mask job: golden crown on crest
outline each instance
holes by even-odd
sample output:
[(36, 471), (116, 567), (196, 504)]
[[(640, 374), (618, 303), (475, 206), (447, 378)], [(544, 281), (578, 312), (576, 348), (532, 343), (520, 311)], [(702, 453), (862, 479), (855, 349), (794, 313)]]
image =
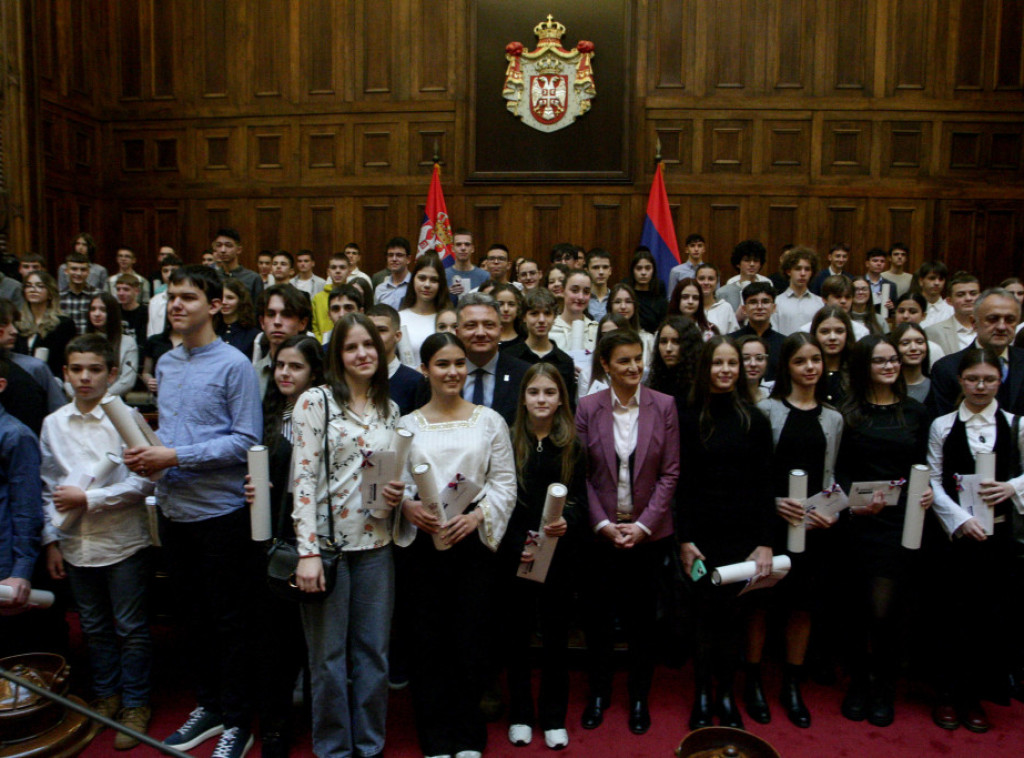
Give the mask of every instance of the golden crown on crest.
[(544, 21), (535, 26), (533, 31), (540, 41), (551, 40), (560, 40), (566, 31), (566, 27), (559, 22), (553, 20), (553, 16), (549, 13)]

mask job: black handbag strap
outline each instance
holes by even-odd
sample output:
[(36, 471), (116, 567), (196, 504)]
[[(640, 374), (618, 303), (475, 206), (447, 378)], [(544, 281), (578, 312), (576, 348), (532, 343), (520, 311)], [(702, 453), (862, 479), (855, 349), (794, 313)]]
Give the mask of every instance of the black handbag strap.
[(335, 548), (333, 511), (331, 502), (330, 483), (330, 472), (329, 421), (331, 420), (329, 402), (329, 398), (325, 389), (320, 387), (324, 400), (325, 413), (324, 424), (324, 441), (323, 464), (324, 468), (327, 510), (328, 533), (327, 542), (330, 547)]

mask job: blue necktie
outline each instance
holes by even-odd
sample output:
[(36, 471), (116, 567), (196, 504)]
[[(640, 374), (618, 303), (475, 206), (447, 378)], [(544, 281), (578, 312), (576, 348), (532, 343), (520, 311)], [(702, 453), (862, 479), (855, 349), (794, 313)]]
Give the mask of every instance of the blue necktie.
[(1008, 361), (1004, 358), (1000, 357), (1001, 371), (1001, 379), (1002, 383), (1006, 382), (1008, 378), (1009, 370)]
[(474, 383), (472, 403), (478, 405), (484, 405), (484, 377), (488, 374), (483, 368), (479, 368), (472, 372), (474, 376)]

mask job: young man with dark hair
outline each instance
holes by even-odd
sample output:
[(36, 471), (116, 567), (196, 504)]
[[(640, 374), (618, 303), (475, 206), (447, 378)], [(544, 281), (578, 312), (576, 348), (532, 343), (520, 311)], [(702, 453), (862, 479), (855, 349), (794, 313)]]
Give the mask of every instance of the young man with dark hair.
[(312, 315), (308, 298), (305, 294), (290, 284), (276, 284), (262, 293), (256, 304), (256, 313), (263, 335), (257, 339), (258, 350), (254, 352), (253, 365), (257, 373), (261, 398), (265, 395), (267, 387), (271, 379), (277, 350), (281, 343), (290, 337), (304, 333), (309, 327)]
[[(163, 290), (154, 295), (148, 306), (148, 325), (146, 331), (146, 337), (162, 333), (165, 326), (167, 306), (167, 293), (166, 289), (168, 281), (175, 270), (183, 265), (182, 260), (172, 253), (165, 256), (161, 262), (161, 278), (163, 285)], [(144, 341), (139, 341), (140, 347)]]
[(594, 248), (588, 252), (585, 261), (587, 270), (590, 274), (592, 282), (590, 300), (588, 311), (592, 319), (599, 320), (607, 313), (610, 291), (608, 283), (612, 273), (612, 265), (611, 254), (603, 248)]
[(273, 253), (269, 250), (261, 250), (257, 257), (257, 271), (262, 281), (265, 288), (273, 286), (276, 282), (272, 272), (273, 262)]
[(272, 260), (271, 269), (275, 284), (287, 284), (295, 277), (294, 258), (287, 250), (277, 250), (272, 253)]
[(910, 291), (913, 280), (913, 275), (905, 270), (909, 257), (908, 247), (901, 242), (896, 242), (890, 247), (888, 255), (889, 267), (881, 273), (884, 278), (896, 285), (897, 293), (897, 298)]
[(782, 269), (789, 281), (789, 286), (785, 292), (777, 296), (772, 324), (774, 329), (785, 336), (799, 330), (824, 304), (821, 298), (809, 291), (808, 284), (817, 269), (817, 257), (814, 251), (809, 248), (798, 246), (787, 252), (783, 259)]
[(768, 276), (776, 290), (776, 296), (780, 295), (788, 288), (789, 284), (788, 278), (782, 273), (781, 266), (787, 252), (796, 246), (791, 243), (786, 243), (781, 248), (779, 258), (779, 270)]
[[(72, 252), (85, 256), (89, 269), (86, 281), (87, 286), (95, 290), (100, 290), (106, 287), (108, 279), (108, 272), (103, 266), (95, 262), (97, 251), (96, 242), (90, 234), (83, 232), (75, 236), (73, 240)], [(69, 287), (69, 279), (65, 263), (58, 268), (57, 278), (59, 291), (66, 291)]]
[(543, 286), (540, 280), (540, 272), (537, 262), (527, 258), (519, 261), (516, 274), (518, 282), (522, 287), (524, 294)]
[(349, 259), (346, 253), (341, 252), (332, 254), (328, 266), (328, 272), (330, 281), (325, 284), (321, 291), (314, 295), (311, 302), (313, 331), (317, 339), (323, 342), (325, 333), (329, 332), (333, 327), (334, 322), (329, 316), (329, 299), (333, 289), (344, 285), (348, 280), (350, 273)]
[[(176, 252), (172, 246), (166, 245), (162, 245), (158, 248), (157, 259), (157, 267), (161, 272), (165, 260), (169, 257), (177, 257)], [(152, 278), (151, 283), (151, 291), (154, 298), (158, 294), (166, 291), (166, 282), (162, 276)]]
[(560, 263), (575, 268), (576, 250), (576, 246), (569, 243), (558, 243), (551, 250), (550, 258), (552, 266)]
[(677, 283), (683, 278), (695, 278), (697, 267), (703, 262), (703, 258), (706, 251), (706, 242), (701, 234), (691, 233), (686, 238), (684, 245), (684, 251), (686, 258), (682, 263), (672, 268), (669, 273), (668, 296), (673, 292)]
[(750, 284), (742, 291), (743, 303), (747, 318), (747, 325), (728, 335), (735, 339), (748, 335), (758, 336), (765, 341), (768, 347), (768, 358), (765, 379), (773, 382), (777, 372), (780, 353), (785, 336), (774, 330), (771, 325), (776, 299), (774, 284), (758, 281)]
[(263, 282), (259, 275), (255, 272), (243, 267), (239, 261), (239, 257), (243, 251), (241, 236), (237, 230), (230, 228), (220, 228), (216, 233), (212, 246), (215, 259), (221, 272), (226, 276), (238, 279), (249, 291), (255, 303), (263, 289)]
[[(488, 274), (491, 281), (495, 283), (509, 283), (510, 261), (510, 256), (508, 248), (504, 244), (498, 243), (494, 243), (488, 247), (483, 263), (483, 268)], [(515, 283), (517, 287), (521, 289), (521, 285)]]
[(98, 291), (88, 284), (89, 268), (89, 261), (87, 256), (81, 253), (74, 252), (68, 255), (65, 263), (68, 282), (67, 289), (60, 292), (60, 302), (61, 310), (74, 321), (78, 334), (84, 333), (88, 324), (88, 311), (92, 298)]
[(446, 269), (446, 274), (449, 290), (454, 304), (460, 296), (478, 288), (488, 279), (488, 272), (474, 265), (473, 260), (475, 249), (473, 234), (469, 229), (461, 228), (454, 231), (452, 247), (455, 259), (454, 264)]
[[(826, 278), (822, 284), (821, 293), (825, 305), (831, 305), (841, 308), (848, 313), (852, 311), (854, 292), (854, 285), (852, 280), (842, 275), (834, 275)], [(863, 322), (851, 319), (853, 334), (853, 341), (858, 341), (870, 333), (868, 328)], [(808, 321), (798, 330), (810, 334), (813, 319)]]
[(557, 300), (546, 288), (536, 288), (525, 296), (523, 322), (527, 330), (526, 340), (509, 348), (504, 352), (511, 357), (519, 359), (530, 365), (544, 361), (552, 364), (559, 372), (565, 382), (572, 407), (575, 411), (577, 396), (577, 381), (573, 359), (550, 340), (548, 335), (557, 313)]
[[(150, 722), (152, 648), (146, 602), (150, 571), (147, 549), (151, 544), (144, 498), (154, 491), (152, 482), (129, 473), (122, 465), (87, 491), (70, 477), (93, 472), (106, 455), (121, 455), (122, 439), (99, 404), (118, 374), (118, 358), (105, 336), (87, 333), (72, 340), (65, 350), (64, 376), (74, 392), (72, 401), (47, 417), (41, 434), (43, 501), (47, 516), (41, 543), (46, 547), (46, 565), (52, 580), (69, 579), (71, 593), (77, 607), (90, 658), (95, 711), (144, 735)], [(130, 749), (139, 743), (136, 739), (120, 732), (113, 743), (116, 749)]]
[(716, 291), (716, 299), (728, 302), (735, 312), (740, 308), (742, 301), (742, 291), (750, 284), (756, 282), (772, 282), (768, 277), (763, 276), (759, 273), (766, 260), (766, 250), (763, 244), (757, 240), (746, 240), (737, 244), (733, 249), (730, 260), (731, 264), (737, 273)]
[(980, 291), (979, 278), (965, 272), (958, 272), (948, 281), (949, 300), (954, 312), (950, 318), (928, 327), (928, 337), (938, 345), (947, 356), (957, 353), (971, 345), (976, 336), (976, 327), (974, 321), (974, 307)]
[(880, 314), (884, 320), (894, 308), (897, 297), (897, 289), (895, 284), (882, 276), (888, 257), (886, 251), (880, 248), (872, 248), (865, 254), (865, 277), (871, 289), (875, 313)]
[(214, 330), (214, 318), (221, 305), (223, 286), (217, 272), (207, 267), (193, 265), (179, 268), (171, 276), (168, 289), (168, 312), (172, 326), (182, 337), (182, 344), (164, 355), (157, 366), (160, 445), (126, 449), (123, 459), (130, 470), (146, 478), (166, 469), (167, 474), (157, 481), (156, 495), (161, 514), (161, 536), (181, 606), (178, 617), (187, 627), (184, 637), (193, 647), (189, 660), (197, 685), (197, 705), (183, 725), (164, 742), (184, 752), (219, 734), (221, 738), (213, 754), (225, 758), (242, 758), (252, 745), (251, 723), (252, 705), (251, 659), (253, 578), (250, 521), (243, 488), (249, 448), (261, 441), (263, 426), (258, 382), (252, 366), (243, 353), (220, 340)]
[(320, 340), (325, 347), (328, 345), (334, 325), (342, 318), (351, 313), (364, 312), (364, 298), (361, 288), (350, 284), (344, 284), (332, 289), (328, 296), (328, 307), (329, 327), (324, 331)]
[(116, 277), (113, 282), (114, 294), (119, 303), (121, 308), (124, 333), (134, 337), (140, 346), (145, 342), (148, 323), (148, 310), (139, 303), (139, 278), (129, 274), (123, 274)]
[(953, 316), (954, 312), (953, 308), (944, 298), (947, 280), (949, 276), (948, 267), (941, 261), (927, 261), (920, 266), (915, 276), (916, 286), (927, 302), (927, 308), (925, 316), (921, 323), (921, 327), (928, 328)]
[(810, 292), (823, 297), (821, 290), (822, 285), (825, 279), (831, 276), (843, 276), (852, 281), (852, 277), (844, 270), (850, 258), (850, 250), (848, 245), (841, 243), (832, 246), (827, 257), (828, 265), (813, 278), (809, 286)]
[[(3, 611), (17, 611), (27, 603), (32, 586), (32, 578), (38, 556), (43, 519), (39, 445), (35, 434), (24, 424), (4, 409), (5, 403), (0, 403), (0, 545), (0, 584), (13, 592), (14, 598), (0, 601), (0, 656), (29, 652), (28, 646), (35, 643), (31, 621), (26, 615), (4, 615)], [(13, 368), (8, 351), (0, 349), (0, 398), (4, 398), (10, 391), (9, 379)]]
[(22, 280), (30, 273), (45, 270), (45, 259), (41, 255), (34, 253), (29, 253), (22, 255), (19, 259), (19, 266), (18, 273)]
[(137, 280), (139, 302), (148, 302), (150, 298), (150, 288), (148, 279), (134, 270), (137, 260), (135, 252), (129, 247), (122, 246), (117, 249), (116, 258), (119, 270), (108, 278), (107, 288), (111, 294), (116, 294), (115, 288), (118, 278), (122, 276), (128, 276)]
[(315, 259), (312, 250), (303, 249), (296, 254), (296, 261), (297, 275), (291, 280), (291, 284), (308, 295), (311, 300), (317, 294), (322, 291), (327, 281), (314, 273)]
[(360, 269), (362, 256), (360, 246), (354, 242), (349, 242), (344, 249), (344, 253), (347, 257), (349, 262), (349, 278), (360, 278), (372, 285), (371, 277), (366, 273)]
[(389, 388), (391, 399), (397, 403), (403, 416), (416, 409), (416, 397), (418, 389), (424, 380), (420, 373), (401, 363), (397, 356), (397, 346), (402, 337), (400, 317), (397, 311), (386, 304), (375, 304), (366, 309), (365, 314), (376, 326), (385, 348), (389, 377)]
[(403, 237), (394, 237), (386, 244), (386, 262), (388, 274), (384, 280), (375, 288), (374, 299), (376, 303), (383, 303), (399, 310), (411, 279), (409, 268), (411, 247), (408, 240)]

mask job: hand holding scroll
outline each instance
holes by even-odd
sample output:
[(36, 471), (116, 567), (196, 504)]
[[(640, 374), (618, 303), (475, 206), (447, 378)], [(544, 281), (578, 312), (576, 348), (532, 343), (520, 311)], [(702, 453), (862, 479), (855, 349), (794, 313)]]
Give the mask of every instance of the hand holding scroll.
[(436, 515), (430, 512), (425, 508), (420, 500), (416, 500), (406, 499), (402, 504), (403, 516), (419, 529), (432, 535), (438, 533), (440, 526), (440, 522)]
[(767, 546), (758, 546), (747, 558), (748, 561), (754, 561), (757, 565), (757, 577), (766, 577), (772, 574), (772, 562), (773, 556), (772, 549)]
[(179, 465), (175, 449), (162, 446), (152, 446), (150, 447), (133, 447), (126, 450), (124, 454), (124, 463), (131, 471), (142, 476), (150, 476), (158, 472)]
[(1008, 499), (1014, 495), (1015, 491), (1012, 485), (1006, 482), (986, 481), (981, 484), (979, 489), (979, 493), (987, 505), (994, 506)]
[(87, 507), (86, 493), (81, 488), (73, 486), (61, 485), (55, 488), (53, 496), (53, 502), (55, 507), (58, 512), (64, 512), (79, 508), (83, 508)]
[(567, 532), (567, 523), (564, 517), (560, 517), (560, 518), (545, 526), (544, 527), (544, 533), (549, 537), (563, 537)]

